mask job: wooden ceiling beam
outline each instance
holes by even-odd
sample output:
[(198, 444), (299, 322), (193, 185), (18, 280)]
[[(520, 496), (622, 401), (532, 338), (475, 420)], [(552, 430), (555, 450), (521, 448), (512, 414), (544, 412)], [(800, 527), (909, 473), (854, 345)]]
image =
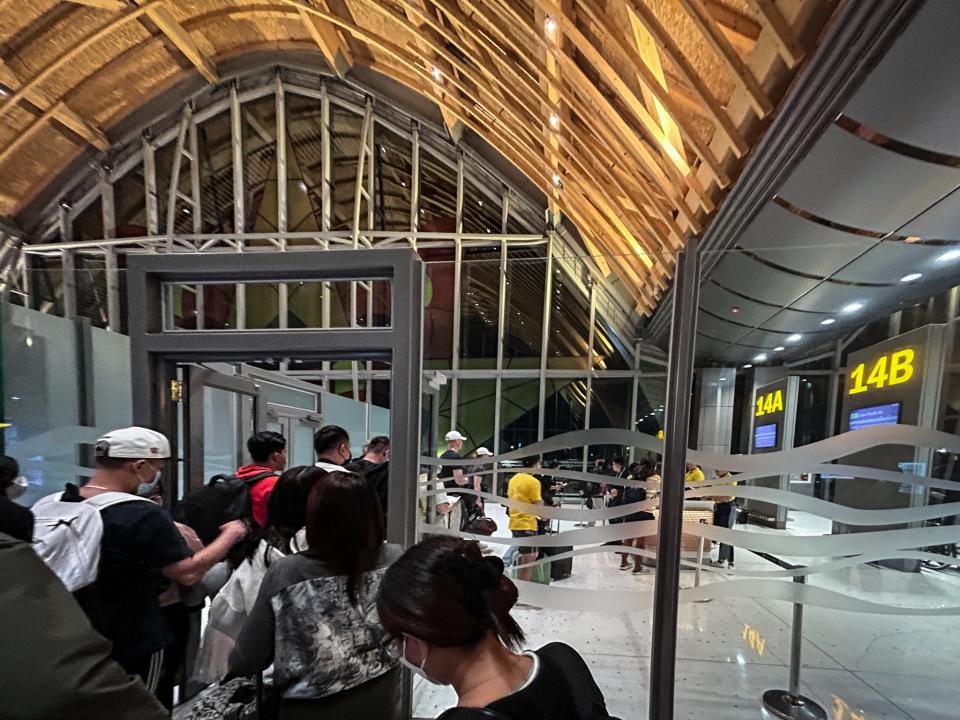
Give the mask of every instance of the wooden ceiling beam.
[(749, 4), (756, 12), (764, 26), (772, 35), (778, 51), (788, 68), (793, 68), (802, 60), (804, 53), (794, 34), (792, 29), (772, 0), (748, 0)]
[(328, 64), (340, 79), (344, 78), (353, 62), (349, 47), (342, 42), (337, 32), (330, 23), (311, 15), (301, 8), (297, 11), (303, 25), (312, 39), (316, 43)]
[(159, 5), (164, 0), (151, 0), (140, 7), (131, 9), (125, 14), (115, 18), (95, 30), (75, 44), (45, 67), (36, 75), (25, 81), (22, 87), (10, 95), (0, 107), (0, 118), (14, 107), (31, 91), (36, 89), (46, 80), (63, 67), (74, 60), (85, 51), (123, 26), (140, 18), (150, 9)]
[(214, 64), (205, 56), (191, 36), (176, 19), (168, 8), (164, 4), (150, 3), (146, 0), (134, 0), (138, 6), (146, 8), (148, 17), (170, 41), (190, 62), (208, 82), (215, 83), (219, 81)]
[(97, 8), (106, 10), (119, 11), (126, 9), (129, 6), (122, 0), (67, 0), (74, 4)]
[(736, 157), (742, 157), (750, 148), (720, 102), (708, 87), (705, 82), (655, 15), (646, 5), (643, 0), (627, 0), (627, 11), (642, 24), (660, 46), (692, 91), (702, 104), (702, 109), (728, 141)]
[[(109, 142), (101, 129), (75, 112), (65, 101), (56, 101), (44, 91), (38, 88), (26, 90), (23, 94), (23, 99), (38, 109), (41, 114), (32, 122), (40, 124), (50, 119), (55, 120), (98, 150), (106, 150), (109, 146)], [(0, 60), (0, 83), (14, 92), (18, 91), (23, 85), (19, 75)]]
[[(579, 53), (587, 60), (614, 89), (630, 109), (634, 116), (659, 148), (665, 148), (673, 162), (667, 165), (675, 164), (683, 178), (690, 173), (690, 167), (678, 148), (674, 147), (658, 123), (647, 110), (643, 103), (606, 59), (601, 51), (565, 16), (557, 14), (556, 19), (561, 31), (573, 40)], [(647, 88), (667, 109), (684, 132), (685, 138), (693, 145), (701, 159), (713, 171), (722, 187), (729, 183), (729, 178), (708, 147), (691, 133), (686, 131), (682, 122), (678, 122), (676, 108), (668, 93), (664, 93), (662, 88), (642, 61), (636, 63), (636, 58), (632, 58), (634, 67), (642, 82)], [(606, 22), (581, 2), (595, 24), (604, 29), (608, 28)], [(534, 0), (535, 5), (555, 14), (555, 6), (547, 0)], [(625, 44), (617, 34), (611, 37), (622, 51), (626, 50)], [(568, 67), (577, 65), (571, 58), (564, 63)]]
[[(660, 162), (651, 152), (635, 130), (627, 124), (623, 117), (597, 89), (592, 82), (572, 59), (561, 56), (561, 60), (570, 71), (571, 82), (577, 86), (568, 93), (561, 87), (562, 99), (583, 118), (589, 128), (591, 123), (609, 123), (615, 135), (617, 145), (625, 147), (635, 163), (648, 171), (664, 196), (676, 199), (674, 205), (692, 227), (699, 228), (699, 221), (682, 200), (685, 183), (677, 168), (671, 163), (661, 166)], [(504, 27), (498, 27), (496, 22), (486, 15), (487, 6), (472, 0), (464, 0), (475, 15), (480, 16), (508, 42), (517, 54), (530, 58), (529, 47), (522, 48), (510, 38), (509, 31)], [(533, 38), (535, 43), (542, 44), (543, 40), (535, 29), (531, 29), (526, 19), (522, 17), (510, 6), (500, 4), (500, 8), (512, 21), (512, 27), (524, 28), (527, 32), (525, 40)], [(584, 96), (583, 103), (575, 98), (578, 93)]]
[(762, 30), (761, 25), (753, 18), (730, 8), (717, 0), (704, 0), (705, 9), (711, 18), (724, 29), (742, 38), (745, 43), (751, 45), (757, 41)]
[(704, 5), (703, 0), (680, 0), (681, 4), (701, 33), (715, 51), (731, 73), (735, 82), (743, 88), (758, 116), (762, 118), (771, 113), (774, 107), (750, 69), (720, 30)]

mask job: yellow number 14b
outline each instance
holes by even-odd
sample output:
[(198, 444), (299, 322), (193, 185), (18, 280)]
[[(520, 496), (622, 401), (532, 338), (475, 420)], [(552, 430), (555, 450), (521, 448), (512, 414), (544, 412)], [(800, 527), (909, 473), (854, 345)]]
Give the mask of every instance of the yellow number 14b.
[(886, 355), (882, 355), (875, 361), (868, 375), (866, 363), (860, 363), (850, 374), (853, 384), (847, 394), (853, 395), (867, 392), (871, 387), (880, 388), (904, 383), (910, 380), (914, 374), (913, 362), (915, 358), (915, 350), (908, 348)]

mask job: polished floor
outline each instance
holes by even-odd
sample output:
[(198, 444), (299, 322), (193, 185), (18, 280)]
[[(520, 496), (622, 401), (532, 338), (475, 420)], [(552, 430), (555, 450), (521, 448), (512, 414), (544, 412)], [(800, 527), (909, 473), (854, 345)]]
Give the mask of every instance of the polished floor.
[[(960, 618), (855, 614), (817, 608), (805, 609), (801, 680), (803, 692), (819, 702), (832, 720), (957, 720), (956, 682), (960, 675)], [(682, 604), (679, 611), (676, 686), (676, 718), (684, 720), (726, 720), (773, 717), (760, 708), (759, 698), (765, 690), (787, 686), (792, 604), (759, 598), (742, 599)], [(650, 610), (617, 613), (575, 612), (521, 608), (515, 611), (532, 648), (560, 639), (581, 651), (605, 694), (611, 714), (627, 720), (647, 717), (651, 622)], [(811, 583), (877, 602), (916, 607), (960, 604), (960, 574), (928, 572), (909, 574), (869, 566), (812, 577)], [(619, 557), (612, 553), (574, 558), (574, 575), (556, 585), (581, 588), (652, 591), (653, 572), (636, 577), (618, 571)], [(416, 717), (434, 717), (456, 701), (452, 691), (417, 681), (414, 698)], [(825, 534), (831, 529), (817, 517), (792, 512), (787, 532), (799, 535)], [(772, 569), (771, 564), (749, 553), (738, 552), (736, 572)], [(694, 572), (683, 571), (682, 583), (685, 588), (694, 584)], [(705, 572), (703, 582), (725, 582), (724, 576)], [(501, 508), (487, 508), (495, 516)]]

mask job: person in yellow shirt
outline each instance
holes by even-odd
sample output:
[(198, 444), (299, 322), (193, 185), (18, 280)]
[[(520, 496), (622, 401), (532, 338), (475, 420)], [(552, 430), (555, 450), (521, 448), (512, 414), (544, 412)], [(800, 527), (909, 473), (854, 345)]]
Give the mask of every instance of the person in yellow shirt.
[(686, 472), (684, 480), (686, 486), (695, 482), (701, 482), (705, 480), (705, 476), (701, 468), (697, 465), (693, 463), (686, 463)]
[[(542, 504), (540, 481), (529, 472), (519, 472), (509, 479), (507, 495), (508, 499), (531, 504)], [(532, 537), (537, 535), (537, 516), (521, 510), (509, 509), (509, 527), (513, 537)], [(526, 546), (520, 546), (518, 550), (517, 563), (519, 565), (536, 562), (538, 552), (536, 547)], [(539, 456), (534, 456), (526, 459), (524, 466), (525, 470), (535, 470), (541, 468)], [(532, 567), (517, 570), (517, 579), (527, 581), (532, 579), (533, 571)]]

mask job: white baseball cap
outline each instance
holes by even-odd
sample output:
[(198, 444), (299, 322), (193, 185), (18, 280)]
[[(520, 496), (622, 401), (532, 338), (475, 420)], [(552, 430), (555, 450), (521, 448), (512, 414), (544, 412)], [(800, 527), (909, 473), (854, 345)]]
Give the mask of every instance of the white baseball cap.
[(481, 446), (481, 447), (477, 448), (476, 453), (479, 456), (486, 456), (488, 457), (494, 455), (491, 451), (485, 447)]
[(160, 433), (150, 429), (139, 427), (129, 427), (109, 432), (97, 441), (96, 452), (98, 457), (129, 459), (168, 459), (171, 455), (170, 444), (166, 437)]
[(456, 430), (452, 430), (445, 435), (445, 442), (458, 441), (465, 441), (468, 439), (465, 437)]

